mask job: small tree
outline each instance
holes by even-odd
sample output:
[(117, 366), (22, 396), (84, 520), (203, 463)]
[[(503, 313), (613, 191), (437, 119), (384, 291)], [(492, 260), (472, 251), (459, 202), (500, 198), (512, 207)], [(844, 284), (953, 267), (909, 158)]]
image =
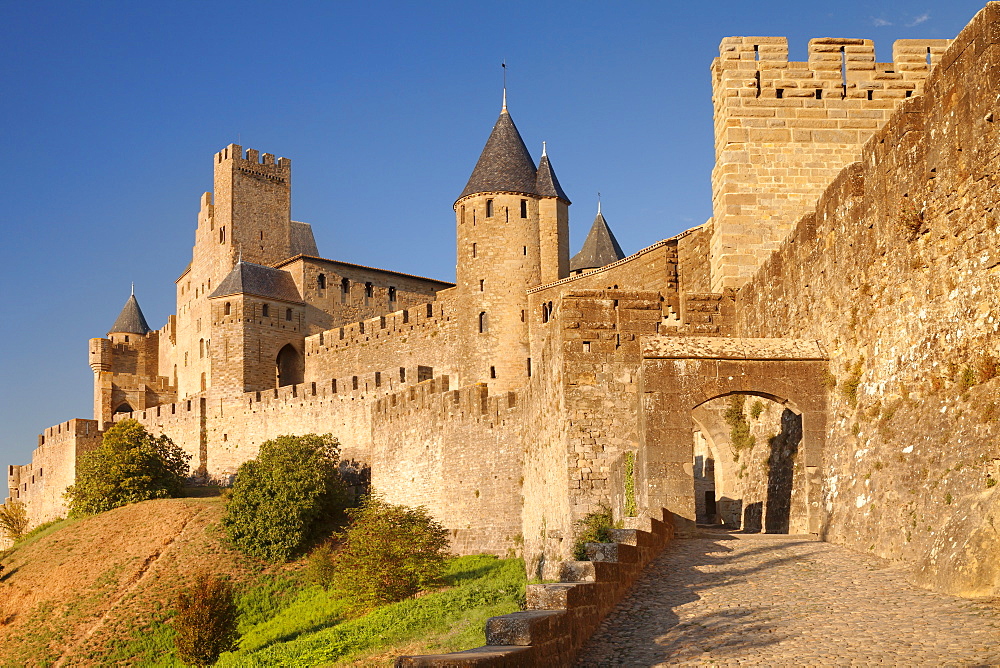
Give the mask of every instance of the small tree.
[(26, 508), (24, 504), (16, 500), (12, 500), (7, 503), (0, 506), (0, 528), (6, 537), (15, 541), (24, 536), (29, 524), (29, 520)]
[(422, 507), (413, 508), (390, 504), (376, 497), (370, 497), (359, 508), (348, 510), (352, 523), (341, 535), (344, 544), (334, 556), (333, 587), (338, 593), (355, 601), (357, 608), (363, 609), (386, 603), (402, 600), (423, 590), (439, 585), (449, 545), (446, 530)]
[(164, 435), (155, 438), (136, 420), (128, 419), (117, 423), (105, 432), (99, 447), (91, 453), (83, 455), (77, 468), (76, 482), (66, 492), (72, 514), (98, 513), (131, 503), (152, 499), (176, 497), (181, 495), (183, 484), (188, 472), (188, 462), (191, 457)]
[(230, 539), (243, 553), (273, 561), (287, 560), (302, 549), (307, 542), (316, 535), (323, 523), (343, 510), (347, 500), (346, 489), (338, 473), (339, 443), (332, 435), (309, 434), (302, 436), (281, 436), (262, 444), (258, 458), (244, 463), (239, 467), (222, 522)]
[(222, 653), (235, 648), (237, 637), (237, 611), (230, 583), (220, 577), (199, 572), (195, 577), (193, 584), (178, 593), (176, 604), (176, 615), (173, 622), (175, 633), (175, 648), (180, 659), (186, 663), (198, 666), (212, 665)]

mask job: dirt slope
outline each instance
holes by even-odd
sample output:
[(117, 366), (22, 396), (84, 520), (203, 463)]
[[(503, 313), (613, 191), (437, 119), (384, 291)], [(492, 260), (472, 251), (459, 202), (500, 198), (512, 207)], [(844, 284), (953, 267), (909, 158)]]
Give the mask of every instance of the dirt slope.
[(176, 592), (198, 570), (228, 574), (238, 581), (246, 577), (255, 566), (223, 544), (218, 523), (224, 507), (220, 498), (183, 498), (140, 503), (67, 524), (56, 531), (23, 543), (1, 558), (4, 569), (0, 583), (0, 666), (96, 665), (108, 662), (111, 637), (120, 646), (122, 637), (135, 637), (153, 618), (159, 619), (169, 607)]

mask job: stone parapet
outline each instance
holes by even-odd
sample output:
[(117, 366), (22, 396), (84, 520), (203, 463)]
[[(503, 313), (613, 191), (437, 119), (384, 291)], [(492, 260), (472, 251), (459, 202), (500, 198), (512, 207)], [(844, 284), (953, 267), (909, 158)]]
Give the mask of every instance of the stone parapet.
[(486, 626), (487, 644), (479, 648), (449, 654), (399, 657), (394, 665), (398, 668), (541, 667), (572, 666), (580, 650), (604, 619), (624, 596), (641, 572), (674, 537), (672, 515), (663, 510), (663, 520), (646, 519), (648, 530), (632, 529), (616, 530), (614, 537), (620, 542), (604, 544), (589, 543), (586, 547), (590, 561), (564, 563), (562, 571), (564, 581), (559, 583), (528, 585), (526, 589), (527, 610), (488, 619)]

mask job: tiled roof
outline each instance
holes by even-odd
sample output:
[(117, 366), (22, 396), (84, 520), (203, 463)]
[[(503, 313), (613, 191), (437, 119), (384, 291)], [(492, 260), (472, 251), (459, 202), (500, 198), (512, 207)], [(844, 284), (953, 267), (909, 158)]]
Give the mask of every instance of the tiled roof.
[(109, 333), (131, 333), (144, 335), (151, 331), (135, 297), (133, 293), (127, 301), (124, 306), (109, 332)]
[(563, 200), (568, 204), (572, 204), (571, 203), (562, 188), (552, 168), (547, 155), (543, 154), (541, 158), (537, 172), (536, 179), (535, 193), (544, 197), (557, 197)]
[(468, 182), (458, 199), (477, 193), (488, 192), (511, 192), (529, 194), (535, 194), (536, 167), (523, 141), (506, 108), (504, 108), (494, 127)]
[(596, 269), (626, 257), (624, 253), (607, 224), (603, 214), (599, 211), (580, 251), (570, 260), (570, 270), (575, 271), (583, 269)]
[(233, 269), (213, 292), (208, 299), (238, 294), (247, 294), (289, 302), (303, 303), (291, 274), (285, 271), (240, 260)]

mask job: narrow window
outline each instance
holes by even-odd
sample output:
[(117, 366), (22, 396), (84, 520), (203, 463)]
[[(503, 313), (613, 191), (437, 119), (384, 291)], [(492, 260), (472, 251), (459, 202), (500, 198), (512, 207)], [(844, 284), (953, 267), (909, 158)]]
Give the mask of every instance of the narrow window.
[(127, 344), (129, 341), (129, 336), (127, 335), (124, 336), (124, 340)]
[(379, 372), (375, 372), (375, 386), (380, 388), (381, 384), (381, 373)]
[(526, 246), (523, 246), (523, 255), (526, 256), (527, 254), (527, 250)]
[(486, 204), (486, 217), (489, 218), (493, 217), (494, 209), (493, 203), (493, 199), (487, 199)]
[(472, 247), (472, 256), (473, 258), (477, 257), (477, 244), (473, 242)]
[(822, 99), (822, 89), (816, 89), (815, 92), (815, 99), (820, 100)]
[(867, 100), (871, 101), (872, 99), (873, 101), (873, 91), (872, 89), (868, 89), (867, 92)]
[(332, 393), (336, 394), (338, 390), (337, 385), (337, 381), (336, 379), (332, 379), (331, 383), (331, 387)]
[(527, 218), (527, 200), (523, 198), (520, 202), (520, 218)]
[(263, 304), (262, 307), (262, 317), (269, 317), (269, 305), (267, 304)]
[(264, 234), (262, 230), (260, 231), (259, 232), (259, 240), (262, 241), (263, 241), (264, 237)]
[(230, 302), (226, 302), (224, 308), (224, 315), (228, 316), (231, 315), (231, 304)]
[(466, 214), (466, 209), (465, 205), (463, 205), (460, 210), (460, 223), (464, 223), (465, 222)]
[(357, 390), (359, 385), (358, 380), (358, 376), (352, 376), (352, 388), (353, 390)]
[(479, 284), (479, 289), (481, 292), (484, 291), (484, 279), (480, 279)]
[(292, 319), (292, 309), (288, 308), (286, 310), (285, 316), (285, 320), (287, 321), (291, 321)]
[(319, 335), (319, 345), (322, 346), (324, 345), (324, 332), (320, 332)]
[(409, 314), (408, 309), (404, 309), (402, 312), (403, 323), (406, 324), (409, 322)]
[(548, 307), (546, 303), (542, 303), (542, 323), (547, 323), (549, 318)]
[(188, 365), (188, 352), (185, 352), (184, 355), (184, 366), (187, 367)]
[(199, 344), (199, 356), (200, 358), (204, 358), (205, 347), (205, 343), (204, 339), (200, 339)]
[(389, 286), (388, 291), (388, 300), (390, 304), (394, 304), (397, 300), (397, 289), (393, 286)]
[(527, 376), (530, 377), (532, 376), (532, 370), (531, 357), (527, 358)]
[(426, 313), (428, 318), (433, 317), (433, 304), (429, 303), (428, 302), (426, 309)]
[(225, 243), (225, 227), (221, 227), (220, 230), (220, 243)]
[(490, 378), (495, 380), (496, 376), (496, 371), (494, 366), (490, 366)]
[(405, 367), (400, 367), (399, 370), (399, 378), (401, 383), (405, 383), (406, 379), (406, 371)]
[(488, 328), (487, 312), (480, 312), (478, 320), (479, 333), (485, 333)]
[(370, 282), (365, 282), (365, 306), (369, 305), (369, 301), (373, 295), (373, 284)]
[(317, 277), (317, 287), (321, 290), (325, 290), (327, 286), (325, 274), (320, 273)]
[(341, 303), (343, 304), (347, 303), (347, 300), (350, 293), (350, 280), (347, 278), (343, 278), (341, 281)]
[(522, 323), (525, 322), (525, 310), (522, 309), (520, 313), (520, 320)]

